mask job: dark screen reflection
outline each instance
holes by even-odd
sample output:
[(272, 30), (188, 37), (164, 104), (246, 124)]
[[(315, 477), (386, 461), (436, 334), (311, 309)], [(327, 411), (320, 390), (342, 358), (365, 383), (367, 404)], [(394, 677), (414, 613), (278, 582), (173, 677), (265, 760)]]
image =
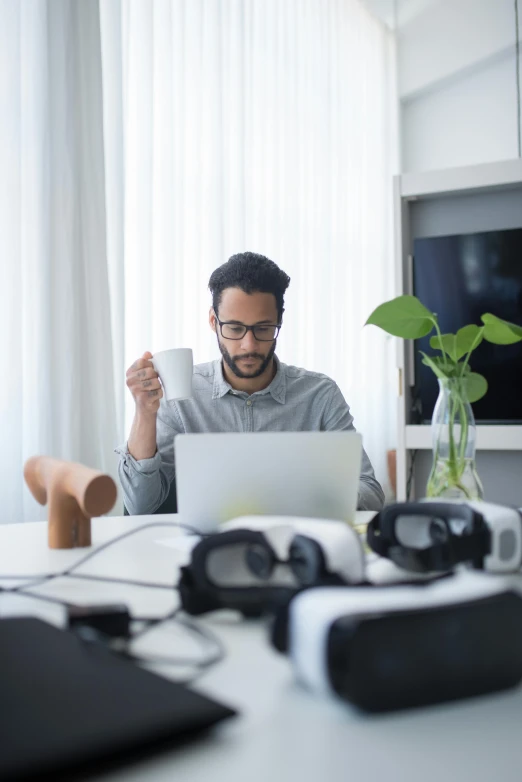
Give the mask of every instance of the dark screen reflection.
[[(417, 239), (414, 243), (414, 293), (430, 310), (437, 313), (442, 333), (453, 332), (470, 323), (481, 325), (480, 315), (487, 312), (522, 326), (522, 229)], [(522, 343), (499, 346), (484, 342), (471, 355), (470, 363), (472, 370), (485, 376), (489, 386), (486, 396), (472, 405), (476, 420), (482, 422), (522, 422)], [(420, 349), (430, 355), (440, 355), (429, 347), (429, 336), (415, 341), (415, 394), (419, 404), (419, 418), (423, 421), (430, 421), (438, 394), (438, 383), (432, 371), (421, 363)]]

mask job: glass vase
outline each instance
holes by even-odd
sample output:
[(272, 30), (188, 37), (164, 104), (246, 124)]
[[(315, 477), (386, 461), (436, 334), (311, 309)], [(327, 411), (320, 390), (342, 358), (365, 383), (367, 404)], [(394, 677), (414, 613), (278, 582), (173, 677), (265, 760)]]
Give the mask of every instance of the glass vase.
[(433, 463), (426, 490), (426, 497), (438, 497), (456, 500), (460, 499), (464, 500), (468, 499), (479, 500), (483, 499), (483, 487), (476, 471), (475, 457), (476, 426), (471, 406), (467, 399), (464, 385), (459, 378), (439, 379), (439, 394), (432, 417), (432, 429)]

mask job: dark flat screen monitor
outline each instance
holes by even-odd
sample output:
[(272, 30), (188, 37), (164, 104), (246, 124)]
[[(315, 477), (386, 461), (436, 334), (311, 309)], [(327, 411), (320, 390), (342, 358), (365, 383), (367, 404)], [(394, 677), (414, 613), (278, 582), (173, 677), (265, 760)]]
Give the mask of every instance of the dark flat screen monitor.
[[(437, 314), (441, 333), (454, 333), (460, 328), (471, 323), (482, 325), (480, 318), (486, 311), (522, 327), (522, 228), (455, 235), (421, 238), (414, 240), (413, 279), (413, 292), (425, 306)], [(470, 363), (472, 370), (484, 375), (488, 383), (488, 392), (482, 399), (472, 405), (476, 422), (502, 424), (522, 422), (522, 342), (511, 345), (495, 345), (485, 341), (471, 354)], [(418, 423), (430, 421), (438, 394), (438, 383), (431, 369), (423, 365), (419, 349), (430, 355), (441, 355), (428, 346), (431, 335), (415, 341), (415, 365), (414, 406)]]

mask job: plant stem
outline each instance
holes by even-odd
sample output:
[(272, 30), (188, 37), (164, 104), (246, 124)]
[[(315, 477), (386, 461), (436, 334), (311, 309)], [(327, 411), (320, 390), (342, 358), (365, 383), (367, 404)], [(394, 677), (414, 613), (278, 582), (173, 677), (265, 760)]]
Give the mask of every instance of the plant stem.
[(462, 369), (460, 375), (461, 378), (463, 378), (465, 369), (468, 364), (470, 356), (473, 350), (477, 347), (481, 340), (484, 331), (484, 327), (481, 327), (474, 340), (462, 363)]
[(452, 392), (451, 386), (449, 383), (447, 388), (450, 414), (449, 415), (449, 458), (448, 462), (452, 477), (455, 482), (459, 480), (458, 468), (456, 456), (456, 452), (454, 432), (457, 400)]
[[(473, 450), (471, 446), (471, 460), (467, 458), (468, 450), (468, 438), (470, 434), (470, 423), (468, 419), (468, 411), (469, 405), (465, 396), (465, 383), (460, 377), (439, 378), (440, 390), (437, 411), (433, 421), (433, 463), (427, 486), (427, 497), (445, 496), (446, 492), (450, 497), (454, 496), (454, 491), (458, 490), (461, 496), (467, 499), (475, 497), (473, 482), (468, 486), (466, 476), (468, 467), (473, 480), (474, 466), (472, 460)], [(458, 440), (455, 428), (459, 424), (460, 431)], [(482, 496), (478, 489), (478, 497)]]
[(468, 433), (468, 421), (463, 400), (460, 397), (459, 402), (460, 412), (461, 430), (460, 445), (459, 452), (460, 460), (463, 466), (465, 461), (465, 453), (467, 445)]
[(472, 499), (472, 496), (466, 487), (458, 481), (453, 484), (462, 491), (465, 495), (467, 499)]
[(442, 335), (439, 327), (438, 322), (436, 317), (434, 317), (433, 322), (439, 338), (440, 350), (444, 358), (449, 361), (450, 357), (449, 356), (444, 349), (442, 339)]

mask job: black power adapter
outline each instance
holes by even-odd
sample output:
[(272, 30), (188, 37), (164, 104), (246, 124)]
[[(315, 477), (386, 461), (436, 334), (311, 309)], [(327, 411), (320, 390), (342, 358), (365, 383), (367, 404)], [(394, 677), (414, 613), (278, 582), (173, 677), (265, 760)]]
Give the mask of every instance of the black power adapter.
[(67, 628), (80, 634), (86, 627), (101, 634), (107, 638), (129, 638), (131, 617), (127, 606), (123, 604), (102, 604), (81, 606), (71, 605), (67, 607)]

